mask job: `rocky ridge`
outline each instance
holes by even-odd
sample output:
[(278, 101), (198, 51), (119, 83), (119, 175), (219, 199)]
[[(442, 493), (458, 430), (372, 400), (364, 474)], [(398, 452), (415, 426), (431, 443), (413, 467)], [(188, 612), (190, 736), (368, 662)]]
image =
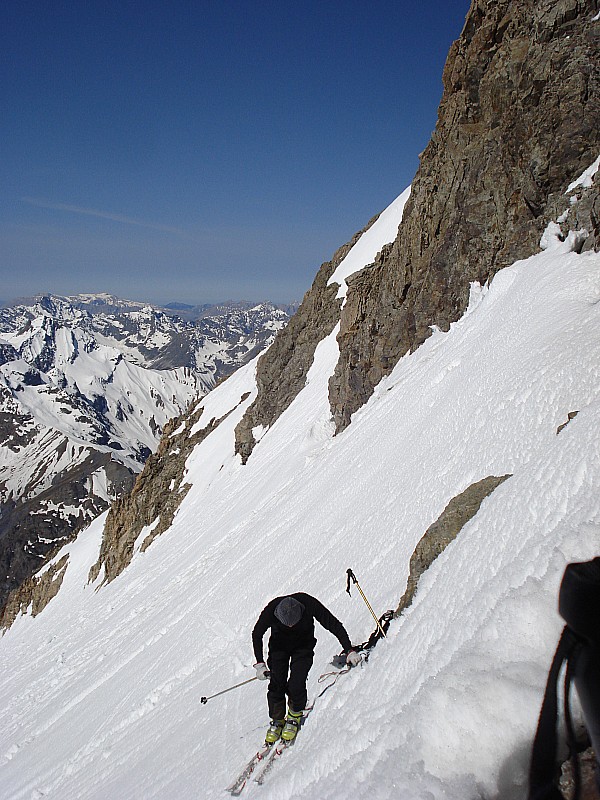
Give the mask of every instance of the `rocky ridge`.
[(466, 310), (471, 282), (487, 283), (498, 270), (535, 251), (548, 219), (561, 217), (563, 229), (587, 228), (581, 249), (599, 248), (599, 197), (596, 189), (575, 210), (566, 196), (565, 176), (578, 175), (592, 163), (600, 150), (599, 60), (600, 28), (597, 0), (500, 0), (473, 0), (461, 37), (452, 45), (443, 74), (444, 90), (435, 131), (422, 157), (397, 239), (373, 264), (350, 281), (339, 337), (340, 359), (330, 383), (330, 403), (338, 432), (348, 425), (354, 411), (364, 404), (381, 378), (389, 373), (403, 354), (418, 347), (429, 335), (433, 325), (445, 331)]
[[(600, 149), (597, 48), (598, 33), (597, 2), (589, 0), (547, 0), (537, 3), (473, 1), (460, 39), (452, 46), (444, 72), (444, 91), (436, 130), (423, 156), (396, 240), (382, 249), (374, 263), (348, 280), (348, 294), (343, 310), (336, 284), (327, 285), (335, 269), (377, 217), (322, 266), (295, 316), (257, 363), (258, 395), (236, 428), (236, 451), (246, 463), (255, 444), (255, 429), (270, 427), (304, 386), (317, 344), (341, 321), (339, 362), (330, 383), (330, 405), (338, 432), (348, 425), (355, 410), (366, 401), (381, 378), (390, 372), (401, 356), (424, 341), (434, 325), (444, 330), (465, 311), (471, 282), (487, 283), (499, 269), (537, 250), (549, 218), (564, 239), (571, 232), (574, 250), (599, 249), (599, 191), (592, 178), (574, 187), (564, 183), (590, 166)], [(172, 520), (172, 496), (185, 491), (180, 470), (181, 456), (197, 407), (188, 420), (182, 416), (178, 445), (174, 447), (170, 428), (130, 497), (124, 497), (112, 510), (101, 557), (92, 578), (104, 567), (104, 580), (112, 580), (129, 561), (144, 527), (156, 526), (145, 533), (144, 547)], [(204, 430), (210, 431), (219, 421), (212, 420)]]
[(499, 269), (537, 250), (547, 220), (554, 218), (563, 235), (585, 228), (575, 245), (579, 250), (599, 247), (599, 195), (593, 183), (566, 192), (565, 180), (587, 168), (599, 152), (597, 39), (600, 26), (593, 18), (598, 9), (596, 0), (545, 0), (541, 3), (473, 0), (460, 40), (451, 47), (444, 72), (444, 91), (435, 132), (423, 155), (396, 240), (381, 250), (374, 264), (348, 279), (348, 295), (343, 308), (335, 284), (327, 285), (336, 268), (377, 217), (322, 265), (298, 311), (257, 364), (258, 395), (236, 428), (236, 451), (246, 463), (255, 444), (255, 430), (269, 428), (304, 386), (317, 344), (341, 321), (339, 362), (330, 383), (330, 404), (337, 432), (348, 426), (353, 412), (367, 400), (380, 378), (389, 373), (401, 356), (424, 341), (434, 325), (444, 330), (466, 310), (471, 282), (487, 283)]
[(304, 385), (318, 343), (332, 332), (340, 317), (341, 300), (336, 297), (338, 284), (327, 285), (335, 270), (364, 232), (370, 228), (377, 219), (377, 214), (366, 226), (335, 252), (331, 260), (322, 264), (311, 287), (287, 327), (279, 333), (271, 347), (259, 359), (256, 376), (259, 391), (257, 397), (236, 429), (236, 452), (241, 455), (243, 463), (247, 461), (255, 444), (253, 428), (260, 427), (268, 428), (288, 407)]
[[(367, 401), (378, 382), (393, 369), (401, 356), (419, 346), (436, 327), (444, 331), (466, 311), (471, 282), (486, 283), (500, 269), (536, 251), (548, 219), (556, 220), (565, 238), (569, 231), (587, 231), (575, 244), (578, 250), (600, 247), (600, 201), (596, 185), (566, 192), (565, 178), (582, 173), (600, 152), (599, 70), (597, 55), (600, 36), (597, 0), (548, 0), (533, 2), (473, 0), (462, 33), (450, 50), (443, 76), (444, 90), (434, 134), (423, 154), (396, 240), (382, 250), (372, 266), (350, 278), (338, 338), (341, 356), (330, 382), (330, 405), (337, 433), (349, 425), (353, 413)], [(236, 448), (246, 462), (254, 446), (253, 427), (269, 427), (302, 388), (316, 344), (339, 322), (339, 305), (326, 279), (348, 251), (343, 252), (324, 264), (292, 323), (261, 361), (257, 374), (259, 394), (236, 431)]]
[[(198, 427), (204, 410), (200, 401), (182, 416), (169, 422), (164, 431), (157, 451), (150, 456), (129, 494), (117, 499), (110, 509), (105, 526), (101, 548), (97, 562), (91, 569), (89, 577), (90, 582), (96, 581), (102, 570), (102, 582), (107, 583), (113, 580), (125, 569), (133, 557), (137, 544), (141, 553), (171, 525), (174, 515), (191, 486), (184, 481), (186, 460), (196, 446), (218, 426), (223, 419), (210, 419), (204, 427)], [(241, 396), (240, 403), (248, 397)]]
[(32, 617), (37, 616), (57, 594), (61, 586), (70, 559), (66, 554), (55, 564), (51, 564), (44, 570), (28, 578), (15, 590), (10, 593), (8, 600), (0, 615), (0, 629), (5, 630), (9, 628), (20, 613), (30, 612)]
[(50, 319), (65, 329), (76, 327), (85, 331), (94, 339), (119, 350), (127, 360), (145, 368), (164, 369), (190, 368), (196, 372), (205, 392), (241, 365), (248, 362), (271, 342), (276, 332), (285, 326), (294, 307), (282, 307), (269, 302), (251, 303), (242, 301), (196, 307), (186, 306), (180, 311), (127, 300), (104, 294), (63, 296), (41, 295), (23, 300), (0, 311), (0, 361), (2, 357), (2, 333), (24, 332), (41, 317)]

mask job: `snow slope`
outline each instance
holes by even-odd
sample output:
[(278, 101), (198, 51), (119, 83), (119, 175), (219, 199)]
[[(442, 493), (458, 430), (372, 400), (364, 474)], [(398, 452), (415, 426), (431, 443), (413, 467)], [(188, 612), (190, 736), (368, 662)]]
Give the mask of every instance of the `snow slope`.
[[(192, 485), (170, 528), (112, 584), (87, 586), (87, 572), (97, 556), (104, 520), (98, 519), (68, 549), (70, 561), (61, 591), (39, 617), (22, 616), (0, 642), (0, 798), (7, 800), (53, 797), (64, 799), (223, 798), (224, 788), (261, 740), (268, 722), (263, 684), (256, 682), (200, 705), (200, 699), (253, 675), (250, 633), (259, 611), (274, 595), (301, 590), (317, 595), (345, 623), (353, 641), (364, 641), (374, 624), (359, 596), (345, 594), (345, 571), (351, 566), (376, 611), (395, 607), (405, 588), (410, 557), (421, 536), (453, 497), (483, 476), (512, 473), (422, 578), (413, 604), (363, 667), (356, 668), (320, 697), (319, 677), (339, 643), (321, 629), (308, 691), (317, 704), (296, 745), (263, 787), (249, 786), (247, 796), (270, 800), (313, 800), (415, 798), (521, 797), (528, 754), (549, 662), (562, 625), (556, 611), (557, 590), (566, 562), (595, 556), (600, 546), (600, 346), (600, 254), (571, 252), (572, 241), (561, 243), (549, 230), (546, 250), (499, 273), (489, 287), (473, 287), (469, 310), (447, 333), (436, 331), (415, 353), (405, 356), (341, 435), (333, 439), (326, 386), (337, 359), (336, 331), (319, 345), (304, 390), (260, 440), (245, 467), (233, 453), (233, 430), (254, 395), (254, 363), (240, 370), (203, 399), (204, 419), (221, 416), (251, 394), (189, 457), (187, 479)], [(390, 235), (380, 227), (381, 239), (372, 234), (372, 247), (380, 249)], [(559, 435), (555, 432), (570, 411), (580, 412)]]

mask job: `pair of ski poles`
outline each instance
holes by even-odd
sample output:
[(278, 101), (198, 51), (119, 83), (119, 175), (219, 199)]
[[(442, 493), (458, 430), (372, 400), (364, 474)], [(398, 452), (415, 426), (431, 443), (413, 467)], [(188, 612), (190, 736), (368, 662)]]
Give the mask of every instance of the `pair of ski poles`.
[[(382, 627), (380, 622), (365, 595), (351, 568), (347, 569), (347, 584), (346, 591), (351, 597), (351, 581), (357, 587), (368, 609), (375, 620), (377, 626), (383, 637), (386, 638), (386, 634)], [(258, 675), (216, 693), (210, 696), (205, 696), (201, 697), (201, 704), (205, 704), (210, 700), (248, 684), (258, 679)]]

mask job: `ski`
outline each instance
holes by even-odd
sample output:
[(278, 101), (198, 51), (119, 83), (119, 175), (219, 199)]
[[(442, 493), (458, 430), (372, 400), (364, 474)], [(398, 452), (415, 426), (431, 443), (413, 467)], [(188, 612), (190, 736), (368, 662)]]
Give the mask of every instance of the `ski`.
[(227, 787), (227, 791), (234, 797), (239, 796), (245, 787), (250, 777), (258, 765), (268, 757), (274, 745), (265, 743), (254, 755), (231, 784)]
[(262, 785), (275, 764), (284, 751), (291, 747), (295, 743), (295, 739), (290, 742), (288, 742), (281, 740), (280, 739), (273, 751), (260, 771), (255, 777), (255, 782), (260, 785)]
[(290, 741), (286, 741), (282, 739), (279, 740), (262, 768), (254, 779), (261, 786), (284, 751), (288, 749), (295, 744), (302, 728), (314, 707), (313, 703), (305, 709), (295, 738)]
[[(281, 739), (274, 743), (265, 743), (255, 754), (245, 766), (234, 781), (227, 787), (227, 791), (233, 796), (238, 797), (247, 785), (248, 781), (259, 765), (263, 762), (265, 762), (262, 768), (255, 778), (257, 783), (262, 784), (266, 776), (271, 770), (273, 766), (273, 762), (277, 760), (283, 751), (295, 743), (296, 739), (288, 742)], [(302, 727), (313, 708), (313, 703), (305, 709), (300, 727)]]

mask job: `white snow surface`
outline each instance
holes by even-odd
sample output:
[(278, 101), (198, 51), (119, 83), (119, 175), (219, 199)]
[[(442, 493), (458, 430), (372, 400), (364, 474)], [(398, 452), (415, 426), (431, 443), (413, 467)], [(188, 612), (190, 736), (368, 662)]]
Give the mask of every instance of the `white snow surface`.
[[(321, 697), (318, 678), (340, 645), (317, 625), (318, 643), (308, 691), (316, 706), (295, 744), (263, 786), (248, 785), (246, 796), (263, 800), (443, 800), (523, 797), (527, 764), (549, 662), (562, 626), (555, 605), (565, 564), (597, 556), (600, 543), (600, 254), (570, 252), (568, 240), (499, 272), (489, 287), (473, 286), (468, 312), (446, 333), (437, 331), (415, 352), (405, 356), (341, 435), (333, 437), (326, 387), (338, 356), (335, 331), (318, 346), (305, 388), (275, 424), (263, 434), (246, 466), (233, 453), (233, 429), (255, 395), (254, 364), (241, 369), (202, 400), (204, 421), (231, 413), (192, 453), (185, 478), (192, 486), (169, 528), (109, 586), (87, 585), (88, 570), (97, 558), (105, 518), (99, 518), (68, 548), (69, 564), (60, 593), (38, 617), (22, 616), (0, 641), (0, 796), (3, 800), (216, 799), (261, 742), (268, 722), (264, 684), (257, 681), (201, 705), (200, 699), (253, 676), (250, 632), (261, 609), (275, 595), (304, 590), (316, 596), (344, 622), (354, 643), (367, 639), (374, 623), (358, 594), (345, 594), (346, 569), (351, 567), (377, 613), (396, 606), (406, 586), (410, 556), (423, 534), (454, 496), (482, 477), (511, 473), (421, 579), (414, 602), (373, 652), (367, 664), (344, 675)], [(557, 435), (570, 410), (580, 413)]]
[(337, 298), (345, 298), (347, 293), (347, 279), (352, 275), (372, 263), (383, 246), (394, 241), (398, 233), (398, 229), (401, 222), (404, 207), (410, 195), (411, 187), (409, 186), (382, 212), (370, 228), (365, 231), (336, 269), (328, 281), (328, 285), (335, 283), (339, 284)]
[[(587, 188), (591, 187), (594, 177), (600, 166), (600, 154), (593, 163), (574, 181), (568, 186), (566, 194), (579, 187)], [(598, 18), (600, 18), (600, 14), (599, 12)]]

